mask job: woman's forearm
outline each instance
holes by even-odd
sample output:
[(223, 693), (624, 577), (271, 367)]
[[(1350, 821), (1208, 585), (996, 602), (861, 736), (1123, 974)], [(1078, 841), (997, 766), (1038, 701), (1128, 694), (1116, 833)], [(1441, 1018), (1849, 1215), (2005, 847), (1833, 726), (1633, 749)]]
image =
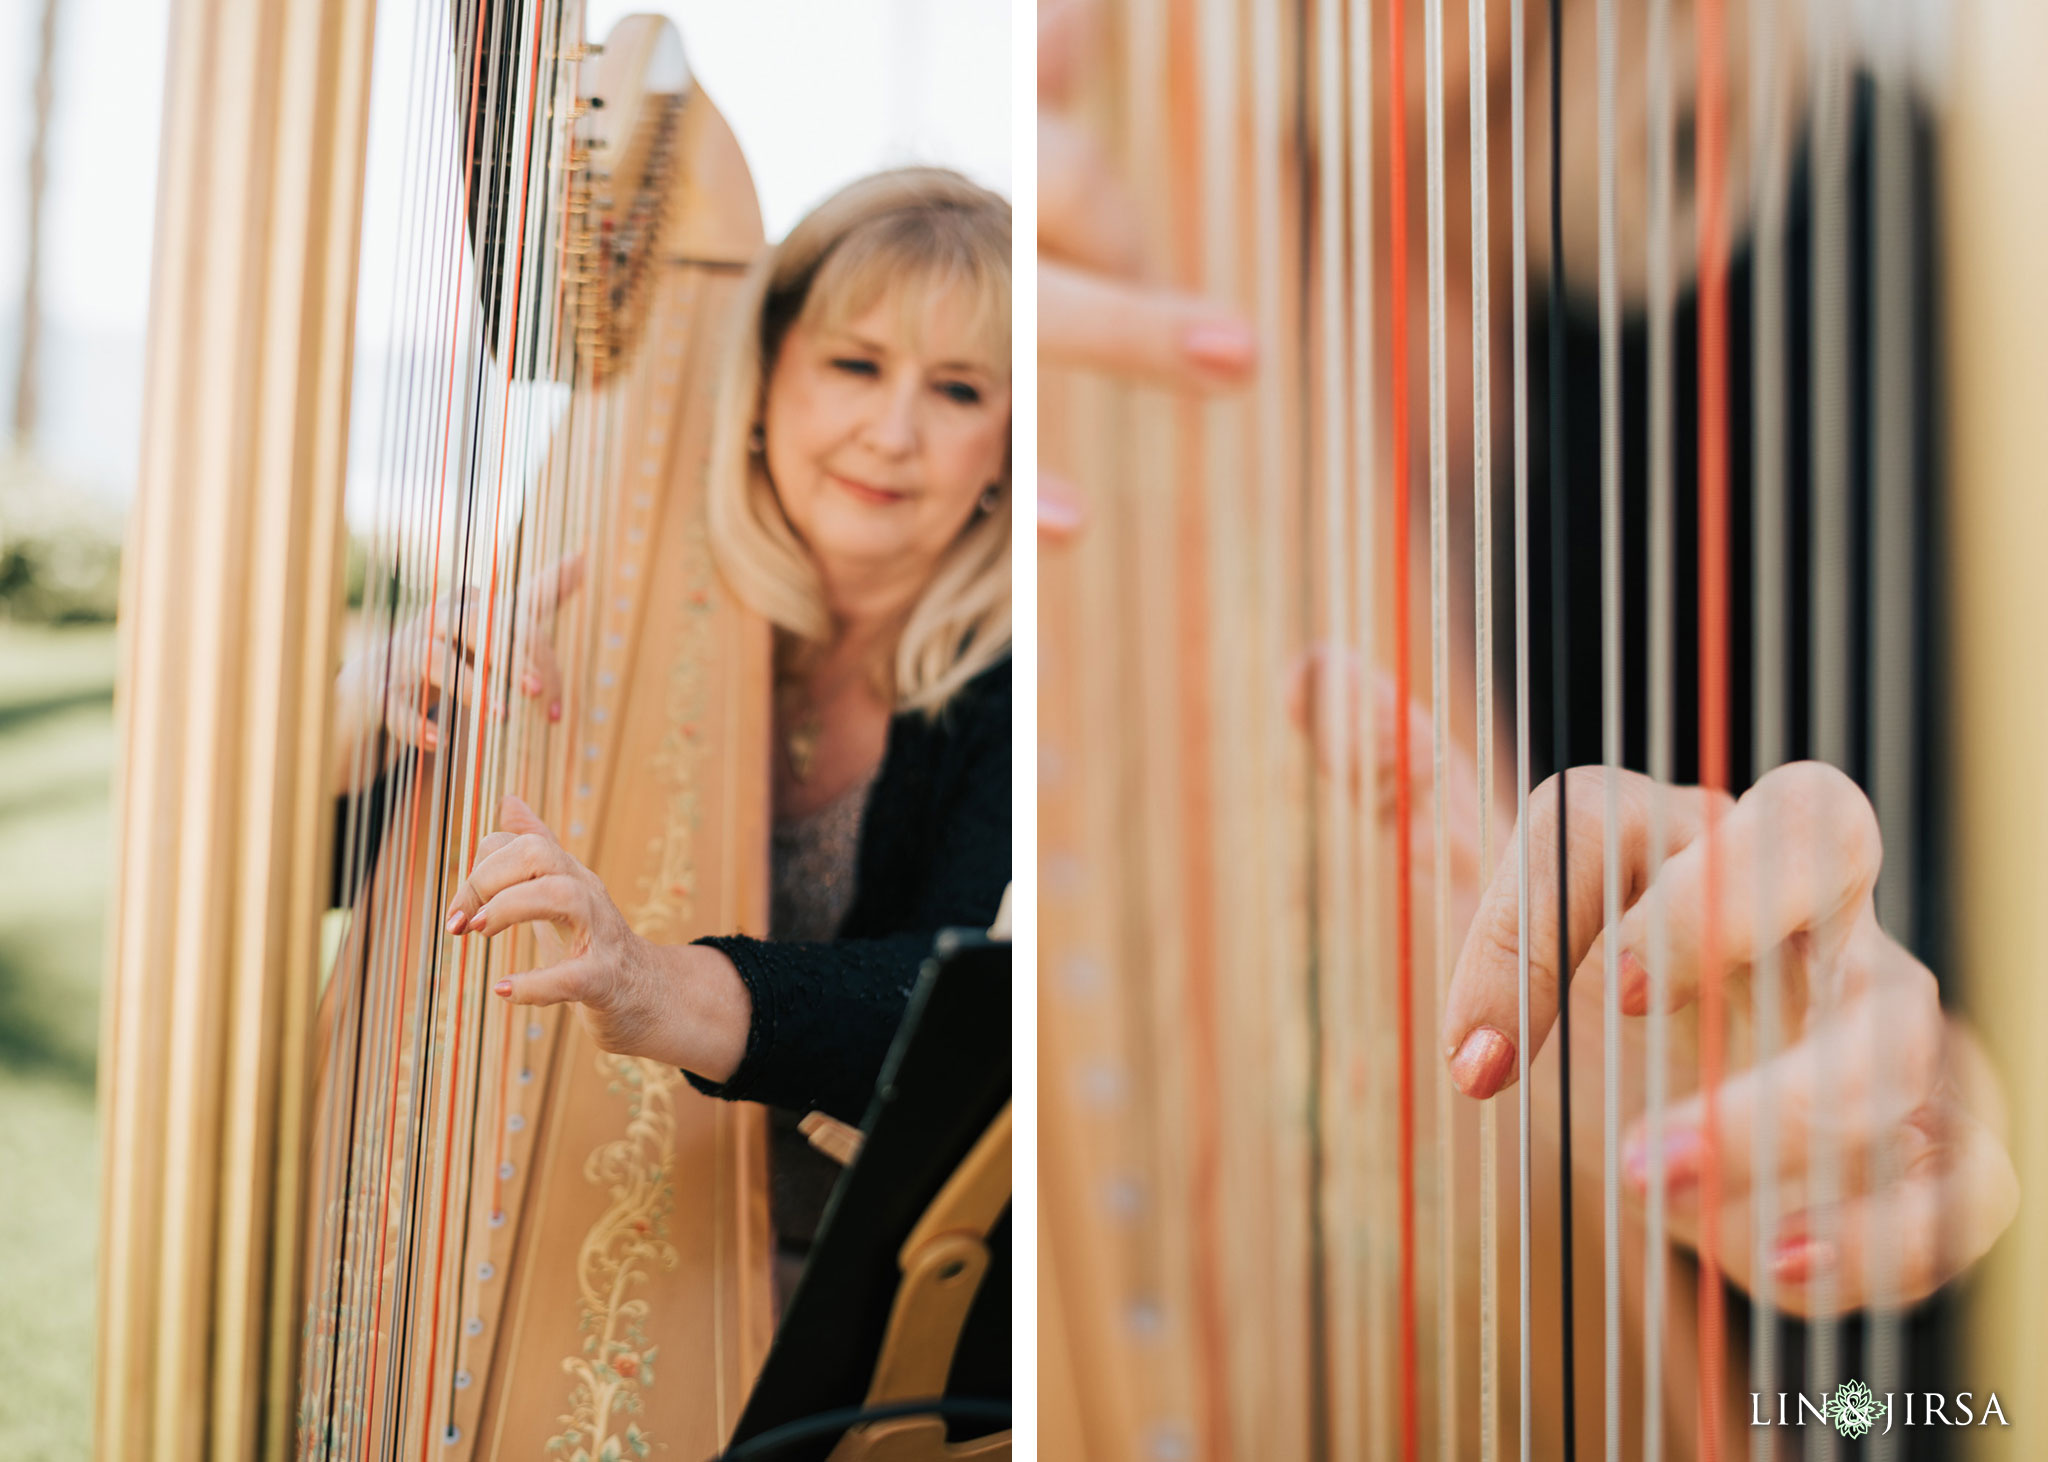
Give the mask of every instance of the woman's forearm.
[(633, 1053), (688, 1071), (711, 1082), (723, 1083), (733, 1077), (745, 1055), (752, 1018), (752, 999), (733, 962), (719, 950), (705, 945), (648, 945), (642, 947), (654, 967), (651, 985), (665, 996), (642, 1037), (633, 1041)]

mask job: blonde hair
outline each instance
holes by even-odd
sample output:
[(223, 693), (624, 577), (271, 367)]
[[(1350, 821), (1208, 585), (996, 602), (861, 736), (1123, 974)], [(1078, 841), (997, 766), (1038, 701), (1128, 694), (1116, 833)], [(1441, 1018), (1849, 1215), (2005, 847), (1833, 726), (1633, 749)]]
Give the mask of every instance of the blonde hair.
[[(906, 281), (969, 290), (977, 329), (994, 338), (997, 359), (1008, 368), (1010, 316), (1010, 208), (1005, 200), (948, 170), (906, 167), (858, 180), (819, 205), (753, 266), (737, 301), (733, 340), (715, 417), (708, 485), (709, 540), (721, 572), (737, 597), (789, 635), (813, 644), (829, 643), (835, 630), (815, 560), (789, 521), (752, 439), (769, 376), (792, 326), (830, 327), (863, 313)], [(1009, 651), (1011, 636), (1011, 498), (1006, 461), (997, 505), (972, 517), (943, 557), (903, 623), (889, 668), (896, 707), (935, 714), (967, 683)]]

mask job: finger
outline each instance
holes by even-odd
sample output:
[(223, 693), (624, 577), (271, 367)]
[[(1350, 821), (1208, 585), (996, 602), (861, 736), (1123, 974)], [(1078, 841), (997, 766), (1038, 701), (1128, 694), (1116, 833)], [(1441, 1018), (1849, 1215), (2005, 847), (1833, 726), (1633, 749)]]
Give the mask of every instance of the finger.
[(1041, 471), (1038, 484), (1037, 511), (1038, 532), (1042, 542), (1063, 543), (1078, 537), (1085, 521), (1085, 513), (1078, 488), (1069, 481), (1050, 472)]
[(513, 794), (506, 794), (501, 801), (499, 811), (500, 826), (516, 833), (537, 835), (552, 843), (559, 843), (550, 828), (538, 817), (524, 800)]
[(538, 699), (546, 706), (549, 721), (559, 721), (562, 713), (562, 677), (557, 657), (550, 640), (536, 635), (529, 642), (526, 667), (521, 676), (521, 691), (530, 698)]
[(460, 884), (450, 904), (446, 924), (449, 933), (461, 932), (481, 907), (511, 885), (560, 870), (565, 856), (552, 839), (538, 832), (519, 832), (512, 840), (479, 860)]
[(591, 994), (597, 975), (596, 963), (582, 956), (547, 967), (501, 978), (494, 986), (494, 993), (516, 1005), (551, 1005), (585, 1000)]
[(586, 555), (580, 551), (565, 556), (536, 577), (531, 588), (530, 613), (535, 617), (543, 617), (553, 613), (561, 603), (578, 591), (585, 579)]
[(1189, 296), (1111, 280), (1054, 262), (1040, 263), (1039, 323), (1041, 355), (1050, 363), (1119, 374), (1178, 389), (1209, 392), (1235, 389), (1248, 381), (1257, 361), (1257, 339), (1250, 326), (1221, 306)]
[(1093, 45), (1096, 7), (1092, 0), (1042, 0), (1038, 17), (1038, 88), (1041, 99), (1060, 100), (1068, 95)]
[[(1483, 897), (1453, 971), (1442, 1028), (1453, 1081), (1466, 1095), (1486, 1098), (1506, 1086), (1515, 1077), (1520, 983), (1520, 920), (1519, 839), (1513, 839)], [(1558, 777), (1552, 776), (1529, 797), (1529, 1058), (1533, 1061), (1554, 1022), (1561, 983), (1558, 961)], [(1605, 770), (1577, 767), (1567, 773), (1569, 946), (1565, 970), (1580, 969), (1603, 921), (1604, 885)], [(1663, 795), (1667, 827), (1681, 841), (1691, 839), (1703, 819), (1706, 797), (1698, 788), (1664, 788), (1638, 773), (1620, 772), (1619, 856), (1625, 893), (1641, 886), (1647, 857), (1653, 797)]]
[(1057, 116), (1042, 116), (1038, 125), (1039, 159), (1039, 209), (1038, 232), (1041, 254), (1108, 275), (1135, 277), (1142, 266), (1142, 236), (1137, 209), (1125, 185), (1089, 132)]
[(488, 899), (466, 922), (463, 932), (490, 937), (529, 922), (558, 922), (585, 925), (587, 909), (582, 882), (565, 873), (550, 873), (513, 884)]
[[(1768, 1176), (1790, 1185), (1804, 1180), (1818, 1150), (1833, 1155), (1838, 1190), (1847, 1196), (1866, 1192), (1887, 1171), (1901, 1171), (1921, 1159), (1933, 1139), (1908, 1118), (1928, 1104), (1939, 1081), (1945, 1021), (1930, 974), (1923, 987), (1859, 999), (1841, 1017), (1817, 1026), (1791, 1048), (1721, 1084), (1715, 1091), (1715, 1158), (1719, 1191), (1728, 1201), (1745, 1197)], [(1692, 1203), (1705, 1159), (1705, 1098), (1696, 1095), (1673, 1105), (1666, 1114), (1660, 1168), (1675, 1203)], [(1637, 1120), (1623, 1146), (1623, 1171), (1637, 1191), (1646, 1191), (1652, 1178), (1647, 1120)]]
[[(1803, 1317), (1860, 1309), (1879, 1299), (1907, 1307), (1925, 1299), (1983, 1257), (2018, 1212), (2019, 1189), (2013, 1165), (2003, 1145), (1981, 1124), (1963, 1115), (1952, 1147), (1942, 1162), (1928, 1163), (1884, 1191), (1850, 1200), (1825, 1213), (1807, 1209), (1793, 1214), (1779, 1227), (1770, 1254), (1780, 1308)], [(1873, 1279), (1885, 1293), (1873, 1293)]]
[[(1700, 957), (1711, 917), (1718, 963), (1725, 970), (1745, 965), (1799, 931), (1814, 933), (1813, 967), (1826, 969), (1835, 963), (1858, 918), (1867, 912), (1881, 859), (1881, 842), (1874, 814), (1866, 797), (1848, 776), (1821, 762), (1782, 765), (1765, 774), (1716, 826), (1711, 871), (1708, 844), (1696, 831), (1663, 865), (1652, 884), (1621, 920), (1616, 934), (1623, 956), (1642, 972), (1651, 969), (1653, 918), (1662, 913), (1667, 1009), (1679, 1008), (1696, 998), (1702, 974)], [(1624, 987), (1624, 1009), (1638, 1014), (1648, 1009), (1648, 980)], [(1768, 859), (1768, 878), (1756, 877), (1759, 861)], [(1708, 895), (1710, 871), (1716, 893), (1710, 913)]]

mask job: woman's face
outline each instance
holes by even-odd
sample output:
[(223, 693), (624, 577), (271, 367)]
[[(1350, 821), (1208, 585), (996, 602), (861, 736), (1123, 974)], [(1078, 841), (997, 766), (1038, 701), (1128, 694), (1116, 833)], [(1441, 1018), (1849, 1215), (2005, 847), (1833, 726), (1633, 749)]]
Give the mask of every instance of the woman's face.
[(967, 290), (946, 286), (907, 301), (892, 291), (863, 314), (835, 328), (791, 327), (767, 382), (763, 424), (767, 469), (788, 518), (818, 561), (828, 586), (898, 584), (911, 597), (973, 515), (984, 492), (1004, 478), (1009, 446), (1011, 402), (1008, 362), (992, 357), (976, 326)]

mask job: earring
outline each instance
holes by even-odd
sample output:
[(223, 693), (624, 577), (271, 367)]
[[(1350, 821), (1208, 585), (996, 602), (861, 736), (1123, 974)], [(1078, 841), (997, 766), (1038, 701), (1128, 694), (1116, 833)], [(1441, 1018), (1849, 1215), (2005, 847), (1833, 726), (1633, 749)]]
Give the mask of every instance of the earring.
[(995, 511), (1001, 500), (1000, 484), (991, 484), (981, 495), (978, 501), (978, 511), (985, 516), (991, 514)]
[(748, 439), (748, 445), (750, 453), (755, 456), (762, 456), (765, 451), (765, 435), (761, 425), (757, 423), (751, 428)]

